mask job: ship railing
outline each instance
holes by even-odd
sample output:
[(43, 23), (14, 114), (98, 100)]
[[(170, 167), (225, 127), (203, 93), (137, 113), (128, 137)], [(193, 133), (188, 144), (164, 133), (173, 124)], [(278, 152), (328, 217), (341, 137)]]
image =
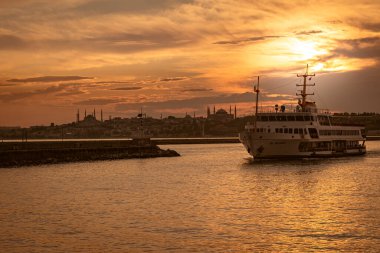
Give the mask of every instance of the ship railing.
[(366, 124), (351, 123), (343, 123), (335, 122), (331, 122), (331, 126), (348, 126), (359, 127), (363, 127), (364, 129), (365, 125)]
[(297, 114), (314, 113), (319, 114), (332, 115), (332, 113), (327, 109), (317, 109), (310, 111), (305, 111), (294, 109), (285, 109), (284, 111), (276, 110), (272, 108), (267, 108), (269, 109), (263, 109), (259, 110), (258, 114), (269, 113), (275, 113), (279, 114), (284, 113), (293, 113)]

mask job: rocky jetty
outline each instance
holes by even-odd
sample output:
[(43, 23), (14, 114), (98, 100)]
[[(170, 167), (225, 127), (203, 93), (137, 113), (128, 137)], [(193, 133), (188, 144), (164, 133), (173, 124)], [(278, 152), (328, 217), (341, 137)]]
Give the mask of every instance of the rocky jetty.
[(116, 141), (106, 140), (104, 141), (74, 141), (52, 142), (48, 141), (34, 142), (10, 142), (0, 143), (0, 167), (14, 167), (35, 165), (61, 163), (85, 161), (140, 158), (169, 157), (180, 156), (176, 151), (168, 149), (164, 150), (160, 148), (155, 144), (149, 141), (140, 141), (130, 140)]

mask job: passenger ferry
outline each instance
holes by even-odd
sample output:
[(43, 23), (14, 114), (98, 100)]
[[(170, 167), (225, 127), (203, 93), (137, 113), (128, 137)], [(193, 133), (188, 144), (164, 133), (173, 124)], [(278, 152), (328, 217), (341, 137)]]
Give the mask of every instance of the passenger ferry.
[(248, 152), (255, 159), (311, 158), (314, 157), (335, 157), (340, 156), (363, 155), (367, 152), (365, 144), (366, 138), (365, 130), (364, 126), (352, 126), (334, 124), (332, 120), (332, 115), (326, 110), (322, 111), (317, 109), (315, 102), (307, 101), (307, 96), (312, 94), (307, 93), (307, 86), (313, 86), (316, 84), (308, 84), (306, 81), (316, 74), (309, 74), (307, 66), (305, 74), (296, 76), (303, 77), (303, 84), (297, 85), (303, 87), (299, 94), (298, 106), (294, 109), (288, 109), (284, 106), (275, 106), (275, 112), (258, 112), (259, 88), (259, 76), (258, 79), (258, 84), (255, 88), (256, 96), (256, 112), (253, 122), (248, 122), (245, 127), (244, 131), (239, 134), (239, 139), (245, 147)]

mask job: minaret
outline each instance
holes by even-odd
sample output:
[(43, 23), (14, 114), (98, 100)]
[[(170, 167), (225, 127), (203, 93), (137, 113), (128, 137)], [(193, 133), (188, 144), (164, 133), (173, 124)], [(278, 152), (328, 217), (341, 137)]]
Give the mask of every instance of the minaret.
[(207, 106), (207, 118), (211, 117), (210, 116), (210, 108), (211, 107)]
[(94, 107), (93, 116), (95, 120), (96, 118), (96, 114), (95, 109)]
[(101, 108), (101, 122), (103, 122), (103, 113)]
[(77, 111), (76, 120), (78, 124), (80, 120), (79, 108)]
[(234, 113), (234, 117), (236, 120), (237, 116), (237, 109), (235, 104)]
[(232, 108), (230, 104), (229, 113), (231, 116), (232, 114)]
[(193, 114), (193, 118), (195, 119), (196, 115), (195, 116), (195, 111)]
[(217, 113), (216, 112), (215, 106), (214, 104), (213, 110), (213, 114)]
[(86, 108), (85, 111), (84, 119), (87, 117)]

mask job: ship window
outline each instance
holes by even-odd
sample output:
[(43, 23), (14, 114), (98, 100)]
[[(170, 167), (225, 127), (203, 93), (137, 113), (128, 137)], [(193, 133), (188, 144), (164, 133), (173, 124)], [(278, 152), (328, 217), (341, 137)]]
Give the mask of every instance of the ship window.
[(268, 116), (261, 116), (261, 121), (268, 121)]
[(276, 121), (276, 116), (269, 116), (269, 121)]
[(299, 128), (299, 133), (302, 134), (303, 134), (303, 129), (301, 128)]
[(283, 129), (281, 128), (279, 128), (279, 133), (283, 133)]
[(295, 128), (294, 130), (294, 134), (298, 134), (298, 128)]
[(276, 129), (275, 127), (275, 132), (278, 133), (279, 132), (277, 127)]
[(290, 135), (291, 134), (293, 133), (293, 129), (291, 127), (289, 130)]
[(315, 117), (313, 116), (311, 116), (311, 121), (315, 121)]
[(310, 128), (308, 129), (310, 134), (311, 138), (318, 138), (318, 130), (315, 128)]
[(323, 115), (323, 117), (321, 114), (319, 117), (318, 115), (318, 120), (321, 126), (322, 125), (330, 125), (329, 120), (329, 118), (328, 117)]
[(267, 132), (270, 133), (271, 131), (270, 127), (269, 129), (268, 127)]
[(284, 133), (288, 133), (288, 128), (284, 128)]
[(295, 121), (295, 116), (291, 115), (289, 115), (288, 117), (287, 115), (287, 120), (290, 121)]
[(280, 115), (281, 116), (277, 116), (277, 119), (280, 121), (286, 121), (286, 116)]
[(305, 127), (304, 132), (306, 135), (307, 133), (307, 129)]
[(296, 121), (304, 121), (303, 116), (299, 115), (297, 116), (296, 117)]
[(305, 121), (310, 121), (311, 120), (310, 116), (304, 116)]

